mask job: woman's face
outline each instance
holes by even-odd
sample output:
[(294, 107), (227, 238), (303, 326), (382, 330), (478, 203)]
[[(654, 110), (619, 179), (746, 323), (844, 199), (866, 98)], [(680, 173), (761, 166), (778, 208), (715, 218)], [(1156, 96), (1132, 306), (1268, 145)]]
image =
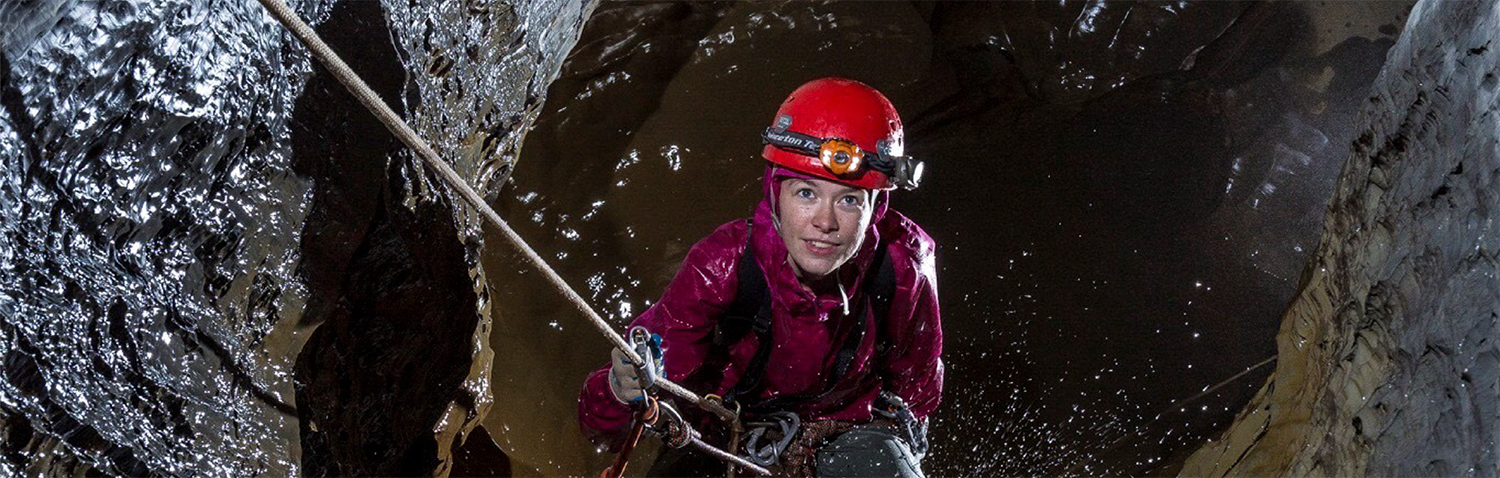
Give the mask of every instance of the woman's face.
[(871, 191), (819, 179), (790, 178), (782, 181), (778, 199), (779, 233), (789, 253), (791, 262), (798, 276), (805, 280), (821, 279), (849, 260), (860, 247), (873, 210)]

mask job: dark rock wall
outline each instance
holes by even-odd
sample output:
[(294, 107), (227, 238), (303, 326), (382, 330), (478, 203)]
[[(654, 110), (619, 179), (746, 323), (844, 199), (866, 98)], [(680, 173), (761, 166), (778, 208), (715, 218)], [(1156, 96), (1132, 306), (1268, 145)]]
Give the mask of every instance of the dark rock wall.
[[(306, 73), (306, 58), (283, 46), (279, 32), (256, 4), (211, 5), (191, 2), (7, 2), (0, 26), (7, 33), (0, 68), (0, 297), (0, 348), (6, 360), (0, 392), (6, 432), (0, 475), (149, 474), (184, 475), (288, 474), (297, 468), (298, 445), (290, 366), (300, 346), (298, 319), (306, 295), (295, 276), (296, 241), (309, 183), (290, 172), (285, 138), (292, 106)], [(304, 2), (300, 13), (317, 19), (326, 8), (325, 2)]]
[[(312, 211), (303, 229), (302, 245), (306, 260), (299, 270), (311, 292), (303, 322), (317, 326), (296, 365), (305, 471), (316, 476), (443, 474), (451, 471), (453, 450), (461, 447), (491, 406), (489, 323), (485, 273), (478, 263), (480, 223), (470, 207), (454, 203), (439, 180), (414, 161), (409, 153), (331, 77), (317, 67), (299, 104), (292, 137), (297, 170), (316, 179)], [(541, 106), (542, 93), (587, 14), (587, 6), (567, 1), (520, 4), (473, 1), (407, 5), (349, 2), (338, 5), (319, 30), (394, 110), (407, 110), (407, 121), (483, 194), (492, 195), (505, 181), (526, 128)], [(491, 467), (510, 464), (503, 453), (487, 453), (481, 461)], [(496, 451), (492, 442), (473, 444), (470, 448)]]
[(1223, 437), (1194, 454), (1181, 473), (1185, 476), (1496, 476), (1500, 413), (1500, 278), (1497, 274), (1500, 239), (1495, 222), (1500, 206), (1500, 103), (1496, 102), (1500, 64), (1500, 1), (1453, 2), (1425, 0), (1415, 5), (1403, 35), (1391, 51), (1361, 116), (1360, 131), (1330, 204), (1318, 253), (1304, 271), (1300, 291), (1289, 307), (1277, 338), (1279, 353), (1276, 371)]
[[(403, 146), (369, 113), (321, 67), (316, 68), (298, 102), (291, 135), (295, 171), (314, 180), (311, 211), (303, 228), (299, 274), (311, 292), (303, 321), (316, 327), (295, 366), (304, 473), (314, 476), (425, 475), (446, 468), (447, 456), (438, 454), (438, 437), (432, 431), (453, 401), (472, 407), (488, 399), (461, 385), (475, 357), (467, 343), (482, 319), (463, 243), (459, 242), (451, 203), (440, 200), (421, 201), (409, 209), (399, 199), (410, 194), (400, 169), (416, 166), (404, 160)], [(390, 38), (391, 30), (378, 2), (345, 2), (334, 7), (329, 18), (318, 27), (321, 36), (396, 110), (406, 77), (392, 41), (371, 42), (371, 38)]]
[[(489, 315), (477, 217), (416, 163), (256, 2), (39, 0), (0, 4), (0, 274), (0, 475), (441, 475), (490, 404)], [(505, 3), (477, 0), (462, 2), (291, 2), (472, 185), (491, 195), (503, 183), (523, 136), (591, 4), (568, 0)], [(490, 455), (465, 469), (508, 469), (504, 455)]]
[(315, 319), (323, 321), (299, 357), (297, 369), (305, 473), (317, 476), (423, 476), (444, 468), (448, 456), (438, 454), (438, 439), (432, 430), (444, 427), (441, 420), (452, 401), (470, 408), (488, 397), (476, 397), (463, 384), (473, 358), (468, 343), (479, 320), (462, 244), (452, 240), (454, 228), (447, 208), (440, 204), (426, 204), (411, 211), (388, 200), (379, 202), (369, 230), (351, 258), (340, 294), (319, 300), (332, 300), (331, 310)]

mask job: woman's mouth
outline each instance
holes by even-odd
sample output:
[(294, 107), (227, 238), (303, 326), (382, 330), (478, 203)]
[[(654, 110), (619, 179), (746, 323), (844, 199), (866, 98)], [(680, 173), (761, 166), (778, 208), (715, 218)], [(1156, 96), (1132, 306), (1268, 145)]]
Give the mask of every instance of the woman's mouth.
[(812, 240), (804, 240), (807, 250), (813, 254), (822, 256), (831, 255), (837, 252), (838, 245), (834, 243)]

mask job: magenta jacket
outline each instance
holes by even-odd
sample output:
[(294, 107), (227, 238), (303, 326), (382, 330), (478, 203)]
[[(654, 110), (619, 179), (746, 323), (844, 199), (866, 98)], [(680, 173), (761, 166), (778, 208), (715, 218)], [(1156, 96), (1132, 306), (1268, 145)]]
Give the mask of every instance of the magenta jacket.
[[(760, 397), (823, 392), (830, 377), (825, 377), (844, 338), (856, 325), (868, 327), (847, 374), (835, 386), (844, 403), (810, 403), (794, 409), (805, 421), (830, 420), (868, 421), (872, 418), (871, 404), (881, 390), (892, 390), (908, 404), (916, 417), (923, 419), (938, 406), (943, 383), (942, 342), (932, 240), (918, 225), (887, 207), (888, 192), (880, 194), (861, 250), (836, 272), (849, 295), (851, 312), (869, 308), (854, 305), (863, 299), (864, 274), (872, 268), (876, 243), (885, 242), (895, 272), (896, 292), (883, 328), (889, 347), (883, 356), (875, 357), (876, 323), (845, 314), (843, 299), (836, 293), (815, 296), (800, 285), (787, 259), (787, 251), (775, 228), (771, 206), (778, 193), (781, 179), (799, 175), (783, 168), (768, 168), (763, 183), (764, 198), (756, 208), (752, 232), (743, 219), (726, 223), (693, 246), (660, 300), (632, 322), (662, 336), (666, 377), (700, 394), (724, 394), (736, 384), (758, 348), (758, 338), (751, 332), (729, 349), (729, 362), (719, 370), (700, 371), (709, 355), (716, 321), (732, 303), (737, 290), (736, 265), (748, 241), (752, 244), (772, 298), (773, 347), (763, 380), (767, 383)], [(579, 399), (579, 423), (585, 435), (598, 444), (615, 446), (629, 426), (630, 410), (614, 399), (607, 384), (608, 365), (588, 376)]]

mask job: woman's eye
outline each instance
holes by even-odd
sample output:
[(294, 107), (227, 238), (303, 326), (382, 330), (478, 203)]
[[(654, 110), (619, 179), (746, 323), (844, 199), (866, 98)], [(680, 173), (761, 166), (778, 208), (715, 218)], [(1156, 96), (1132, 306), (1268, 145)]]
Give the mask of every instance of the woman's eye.
[(814, 197), (813, 191), (809, 188), (803, 188), (795, 191), (796, 196), (803, 198), (809, 198), (809, 199)]
[(841, 199), (841, 203), (847, 206), (859, 206), (861, 203), (860, 198), (852, 195), (847, 196), (843, 196)]

